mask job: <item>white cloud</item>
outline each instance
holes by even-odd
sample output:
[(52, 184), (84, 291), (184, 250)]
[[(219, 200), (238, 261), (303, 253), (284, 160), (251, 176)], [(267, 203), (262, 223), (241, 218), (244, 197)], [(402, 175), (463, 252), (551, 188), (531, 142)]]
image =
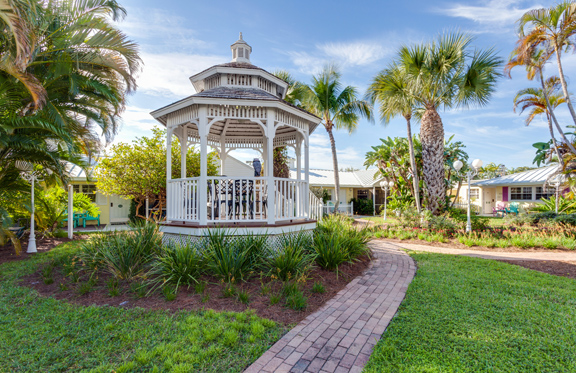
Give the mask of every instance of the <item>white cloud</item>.
[[(310, 136), (310, 148), (309, 152), (310, 160), (310, 169), (316, 169), (333, 170), (332, 154), (329, 139), (327, 133), (315, 133)], [(350, 147), (342, 148), (340, 144), (336, 143), (338, 163), (339, 168), (352, 167), (360, 168), (364, 161), (364, 157), (358, 151), (355, 147)]]
[(362, 66), (371, 64), (385, 57), (390, 51), (383, 47), (381, 44), (372, 42), (355, 42), (345, 43), (340, 42), (336, 43), (327, 43), (316, 47), (327, 56), (337, 61), (341, 64), (347, 66)]
[(173, 53), (164, 53), (160, 54), (142, 53), (141, 55), (145, 65), (138, 79), (138, 87), (139, 91), (152, 95), (169, 96), (176, 98), (183, 98), (196, 92), (189, 80), (190, 76), (214, 65), (222, 63), (226, 61), (225, 57), (210, 55), (199, 55), (180, 53), (175, 52)]
[(528, 10), (542, 7), (535, 5), (523, 7), (519, 4), (525, 2), (520, 0), (491, 0), (483, 4), (478, 6), (459, 4), (453, 4), (445, 8), (439, 9), (435, 11), (452, 17), (466, 18), (482, 25), (511, 25)]
[(300, 72), (306, 74), (315, 74), (319, 72), (326, 63), (335, 62), (340, 68), (347, 69), (362, 66), (367, 66), (379, 61), (391, 53), (391, 49), (385, 47), (380, 43), (372, 41), (358, 41), (354, 42), (334, 42), (321, 44), (317, 44), (313, 50), (309, 52), (303, 51), (292, 51), (286, 53), (297, 67)]

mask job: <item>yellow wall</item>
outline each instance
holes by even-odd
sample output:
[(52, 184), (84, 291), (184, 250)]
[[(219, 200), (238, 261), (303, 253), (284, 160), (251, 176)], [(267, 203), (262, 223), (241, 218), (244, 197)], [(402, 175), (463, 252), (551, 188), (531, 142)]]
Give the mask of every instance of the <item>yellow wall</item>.
[[(109, 210), (110, 202), (110, 198), (102, 194), (97, 191), (96, 194), (96, 204), (100, 211), (100, 224), (109, 224), (110, 222)], [(80, 181), (71, 181), (72, 185), (83, 185), (96, 184), (93, 182), (88, 182), (85, 180)], [(88, 221), (85, 225), (96, 225), (98, 221)]]

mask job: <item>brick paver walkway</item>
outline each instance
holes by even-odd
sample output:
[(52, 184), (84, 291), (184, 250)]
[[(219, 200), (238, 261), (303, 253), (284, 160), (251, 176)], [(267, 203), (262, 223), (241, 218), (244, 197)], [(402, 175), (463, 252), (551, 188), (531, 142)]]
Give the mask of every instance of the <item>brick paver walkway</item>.
[(535, 251), (517, 251), (509, 252), (505, 251), (487, 250), (460, 249), (418, 244), (414, 244), (405, 242), (391, 242), (384, 240), (372, 241), (379, 242), (387, 247), (395, 247), (408, 250), (429, 252), (445, 254), (460, 255), (486, 259), (517, 260), (535, 260), (558, 261), (576, 261), (576, 252), (547, 250)]
[(416, 266), (413, 260), (405, 253), (381, 242), (374, 241), (369, 244), (374, 253), (374, 259), (365, 273), (352, 281), (332, 299), (316, 312), (310, 315), (285, 335), (244, 372), (360, 372), (368, 360), (374, 346), (380, 338), (395, 314), (416, 271)]

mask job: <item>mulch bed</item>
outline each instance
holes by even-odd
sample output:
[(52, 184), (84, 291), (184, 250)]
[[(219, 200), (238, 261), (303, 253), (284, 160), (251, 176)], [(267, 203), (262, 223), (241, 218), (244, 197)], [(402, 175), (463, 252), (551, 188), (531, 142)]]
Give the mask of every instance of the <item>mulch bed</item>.
[[(8, 262), (16, 261), (21, 260), (26, 260), (36, 254), (27, 254), (26, 252), (28, 245), (28, 236), (25, 236), (20, 240), (22, 249), (22, 255), (15, 255), (14, 248), (10, 242), (4, 246), (0, 246), (0, 264)], [(67, 242), (72, 240), (66, 238), (44, 238), (36, 237), (36, 244), (38, 253), (48, 251), (60, 244)], [(85, 238), (82, 236), (75, 235), (73, 239), (80, 239)]]
[[(234, 285), (237, 290), (248, 292), (250, 301), (246, 306), (234, 297), (224, 297), (222, 292), (223, 286), (216, 278), (208, 277), (202, 279), (208, 283), (203, 294), (196, 294), (193, 287), (180, 286), (176, 299), (172, 301), (166, 301), (162, 293), (158, 291), (146, 297), (138, 298), (134, 292), (130, 291), (128, 283), (120, 284), (120, 295), (111, 297), (105, 285), (109, 277), (100, 277), (96, 286), (88, 293), (81, 296), (78, 292), (79, 283), (74, 283), (60, 273), (60, 269), (56, 268), (53, 273), (54, 283), (46, 285), (39, 271), (30, 276), (23, 278), (22, 284), (38, 291), (41, 295), (85, 306), (94, 305), (105, 305), (129, 308), (139, 307), (154, 310), (162, 309), (171, 311), (211, 309), (217, 311), (233, 311), (240, 312), (250, 309), (255, 310), (258, 316), (276, 321), (285, 324), (291, 324), (299, 322), (322, 306), (326, 301), (332, 298), (352, 280), (363, 272), (369, 266), (370, 258), (366, 256), (353, 263), (340, 266), (338, 276), (333, 272), (315, 268), (310, 273), (308, 279), (301, 289), (308, 300), (306, 309), (302, 311), (296, 311), (285, 307), (285, 298), (275, 305), (270, 305), (270, 294), (266, 295), (261, 294), (262, 285), (258, 276), (246, 282)], [(269, 283), (272, 289), (271, 294), (280, 294), (283, 285), (279, 280)], [(313, 284), (317, 281), (321, 282), (326, 290), (323, 294), (312, 293)], [(60, 284), (64, 284), (68, 289), (63, 291)], [(203, 299), (207, 294), (209, 299)]]
[(549, 261), (531, 260), (521, 261), (523, 260), (498, 260), (509, 264), (521, 266), (530, 269), (554, 275), (576, 279), (576, 262)]

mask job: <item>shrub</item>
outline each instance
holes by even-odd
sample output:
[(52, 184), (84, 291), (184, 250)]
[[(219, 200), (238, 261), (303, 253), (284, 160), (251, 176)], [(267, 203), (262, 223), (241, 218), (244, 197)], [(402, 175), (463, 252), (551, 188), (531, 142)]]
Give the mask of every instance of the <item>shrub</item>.
[(318, 224), (317, 228), (314, 234), (314, 243), (313, 247), (316, 263), (325, 269), (332, 270), (337, 270), (340, 265), (345, 262), (350, 262), (362, 255), (369, 253), (369, 250), (366, 244), (370, 238), (370, 229), (366, 227), (360, 229), (354, 226), (347, 220), (340, 216), (336, 215), (327, 218)]
[(227, 298), (235, 296), (237, 294), (237, 290), (236, 289), (232, 283), (225, 283), (222, 289), (222, 293), (223, 297)]
[(257, 271), (261, 264), (264, 253), (265, 255), (263, 246), (257, 237), (253, 236), (238, 237), (234, 240), (227, 239), (225, 230), (214, 230), (209, 232), (207, 253), (208, 267), (211, 272), (219, 277), (226, 283), (233, 283), (240, 280), (243, 280), (253, 273)]
[(354, 214), (359, 215), (368, 215), (372, 216), (374, 213), (374, 209), (373, 200), (352, 198), (349, 202), (349, 203), (353, 203), (353, 210)]
[(89, 268), (100, 269), (119, 279), (131, 279), (142, 275), (148, 268), (155, 254), (159, 254), (161, 247), (161, 238), (157, 225), (153, 223), (145, 223), (133, 225), (133, 231), (128, 231), (111, 234), (101, 234), (95, 236), (84, 244), (81, 249), (79, 255), (81, 259)]
[(284, 284), (282, 290), (282, 294), (287, 297), (299, 291), (298, 284), (295, 282), (288, 282)]
[(571, 226), (576, 226), (576, 213), (571, 213), (573, 214), (560, 214), (554, 218), (554, 222), (558, 223), (562, 225)]
[(314, 282), (312, 289), (312, 292), (314, 293), (321, 294), (326, 292), (325, 288), (321, 282)]
[(285, 241), (278, 252), (274, 253), (272, 257), (268, 261), (268, 265), (270, 269), (270, 274), (273, 275), (283, 281), (287, 281), (294, 278), (299, 278), (306, 275), (310, 269), (314, 258), (301, 246), (295, 246), (289, 242)]
[(162, 288), (162, 292), (164, 296), (166, 301), (172, 301), (176, 299), (177, 295), (177, 286), (176, 288), (170, 285), (168, 285), (163, 287)]
[(294, 310), (302, 310), (306, 308), (307, 306), (307, 299), (301, 291), (298, 291), (288, 296), (286, 300), (286, 306)]
[(247, 291), (240, 291), (237, 296), (237, 298), (240, 302), (244, 304), (248, 304), (250, 300), (250, 297)]
[(165, 284), (172, 284), (176, 286), (176, 291), (181, 284), (189, 286), (197, 282), (202, 272), (203, 264), (203, 259), (198, 248), (194, 245), (188, 243), (184, 245), (175, 244), (163, 247), (160, 254), (156, 256), (149, 274), (152, 278), (151, 282), (153, 287), (162, 286)]
[(273, 305), (274, 305), (279, 303), (281, 299), (280, 295), (276, 294), (272, 294), (270, 297), (270, 304)]

